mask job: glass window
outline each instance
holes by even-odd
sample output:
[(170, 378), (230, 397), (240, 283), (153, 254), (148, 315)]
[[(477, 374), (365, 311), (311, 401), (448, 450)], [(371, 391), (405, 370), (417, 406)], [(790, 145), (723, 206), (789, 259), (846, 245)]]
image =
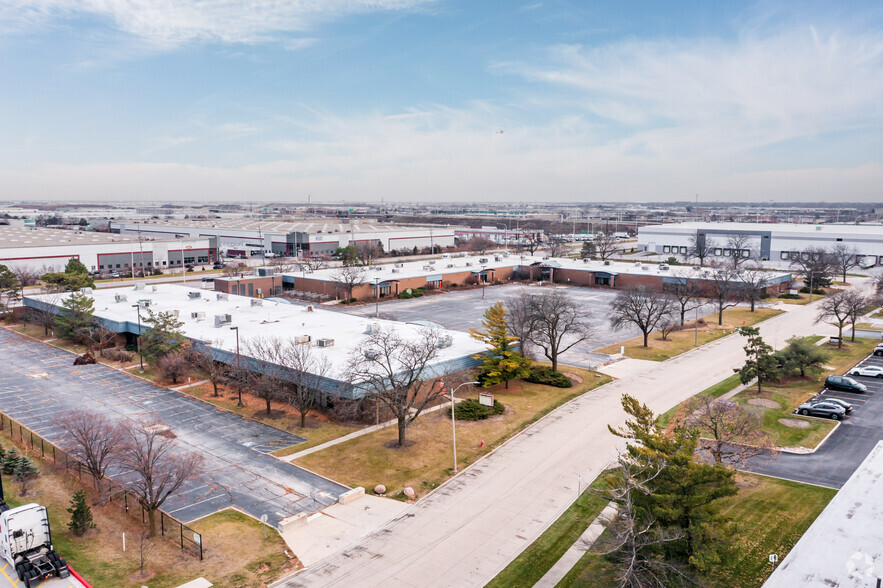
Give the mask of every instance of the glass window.
[(596, 276), (595, 279), (595, 284), (598, 285), (610, 285), (610, 278), (608, 277), (602, 277)]
[(721, 256), (722, 254), (722, 249), (720, 248), (715, 248), (714, 251), (714, 255), (717, 256)]
[(671, 251), (670, 252), (671, 247), (669, 246), (663, 246), (663, 253), (670, 253)]
[(682, 254), (686, 254), (687, 252), (687, 246), (681, 246), (680, 249), (680, 253)]
[(783, 260), (788, 260), (789, 258), (789, 252), (785, 251), (782, 251), (780, 254), (780, 258)]

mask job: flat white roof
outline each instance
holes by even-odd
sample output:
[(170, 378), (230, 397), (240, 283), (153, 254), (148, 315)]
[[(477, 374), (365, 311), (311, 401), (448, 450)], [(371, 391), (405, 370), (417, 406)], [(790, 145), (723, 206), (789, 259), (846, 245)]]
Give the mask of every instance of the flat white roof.
[(883, 577), (883, 541), (880, 536), (883, 525), (883, 497), (879, 482), (883, 474), (883, 441), (880, 441), (796, 544), (764, 585), (767, 588), (817, 587), (822, 588), (875, 586), (878, 577)]
[[(327, 358), (332, 366), (328, 378), (341, 379), (348, 358), (366, 337), (365, 332), (371, 323), (377, 323), (383, 328), (394, 329), (406, 338), (423, 337), (424, 327), (393, 321), (360, 317), (312, 306), (313, 311), (307, 311), (307, 306), (288, 304), (168, 284), (159, 284), (154, 287), (148, 286), (143, 290), (135, 290), (131, 287), (94, 290), (91, 295), (94, 299), (94, 316), (119, 323), (137, 324), (137, 310), (132, 306), (142, 299), (150, 299), (150, 309), (156, 312), (178, 311), (178, 319), (184, 323), (182, 331), (189, 338), (205, 341), (214, 348), (232, 353), (236, 353), (236, 332), (229, 327), (239, 327), (240, 351), (245, 358), (243, 342), (248, 339), (277, 337), (285, 339), (310, 334), (314, 345), (318, 338), (334, 339), (334, 345), (330, 347), (314, 347), (317, 353)], [(465, 333), (445, 330), (453, 341), (451, 346), (439, 349), (435, 364), (483, 352), (488, 348)], [(70, 294), (26, 297), (46, 300), (58, 305)], [(215, 315), (231, 314), (232, 322), (215, 328)], [(193, 318), (192, 313), (206, 313), (203, 319)], [(126, 296), (126, 301), (117, 302), (115, 297), (122, 294)], [(200, 298), (190, 299), (190, 293), (198, 293)], [(252, 302), (261, 302), (260, 306), (252, 306)]]
[[(331, 234), (338, 233), (348, 233), (402, 232), (425, 229), (429, 230), (429, 226), (386, 224), (360, 221), (344, 222), (340, 219), (309, 219), (288, 221), (225, 218), (206, 220), (179, 220), (112, 221), (113, 227), (126, 227), (132, 230), (139, 225), (146, 231), (153, 227), (164, 228), (187, 228), (217, 231), (230, 230), (249, 231), (276, 234), (286, 234), (295, 232)], [(437, 231), (452, 230), (448, 227), (433, 226)]]
[[(42, 228), (29, 228), (21, 226), (0, 225), (0, 250), (4, 249), (67, 246), (76, 247), (88, 245), (104, 245), (116, 243), (138, 243), (138, 237), (134, 235), (124, 235), (101, 232)], [(194, 238), (178, 239), (164, 239), (142, 238), (142, 242), (167, 241), (179, 242)]]

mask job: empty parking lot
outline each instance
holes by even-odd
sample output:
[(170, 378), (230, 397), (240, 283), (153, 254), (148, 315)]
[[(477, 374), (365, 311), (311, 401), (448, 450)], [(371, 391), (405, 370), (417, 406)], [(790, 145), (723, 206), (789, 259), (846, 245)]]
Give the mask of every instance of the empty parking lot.
[(269, 523), (276, 525), (280, 519), (301, 512), (313, 512), (334, 501), (348, 488), (267, 455), (270, 450), (300, 442), (302, 438), (244, 418), (183, 394), (162, 388), (101, 365), (73, 366), (71, 353), (27, 339), (5, 329), (0, 329), (0, 353), (5, 358), (0, 370), (0, 411), (50, 441), (58, 442), (62, 434), (56, 422), (72, 409), (81, 408), (105, 415), (109, 419), (156, 418), (169, 426), (183, 448), (204, 455), (206, 472), (196, 480), (190, 482), (166, 502), (163, 509), (186, 523), (225, 508), (233, 506), (257, 518), (267, 513)]
[[(814, 453), (805, 455), (784, 453), (776, 460), (752, 465), (751, 470), (760, 473), (839, 489), (859, 466), (879, 440), (883, 439), (883, 379), (855, 376), (849, 376), (867, 385), (868, 391), (863, 394), (825, 390), (820, 394), (820, 398), (831, 397), (840, 398), (854, 405), (853, 413), (845, 418), (824, 444)], [(883, 357), (872, 355), (858, 364), (883, 366)]]

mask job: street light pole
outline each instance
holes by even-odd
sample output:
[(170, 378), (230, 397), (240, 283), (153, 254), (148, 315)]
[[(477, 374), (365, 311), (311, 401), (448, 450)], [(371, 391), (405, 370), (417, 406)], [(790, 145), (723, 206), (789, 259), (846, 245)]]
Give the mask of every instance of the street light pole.
[(454, 394), (461, 387), (465, 385), (475, 385), (480, 383), (476, 381), (466, 382), (462, 383), (455, 388), (452, 388), (450, 395), (452, 423), (453, 451), (454, 473), (458, 472), (457, 458), (456, 441), (455, 415)]
[(374, 280), (375, 282), (375, 318), (379, 318), (379, 284), (380, 278), (375, 276)]
[(137, 309), (138, 325), (138, 331), (136, 341), (137, 346), (139, 355), (140, 368), (140, 372), (144, 372), (143, 363), (143, 355), (141, 345), (141, 334), (140, 311), (140, 304), (134, 304), (133, 307)]
[(239, 326), (233, 326), (229, 329), (236, 331), (236, 378), (237, 384), (238, 400), (237, 407), (241, 408), (244, 406), (242, 402), (241, 391), (240, 349), (239, 342)]

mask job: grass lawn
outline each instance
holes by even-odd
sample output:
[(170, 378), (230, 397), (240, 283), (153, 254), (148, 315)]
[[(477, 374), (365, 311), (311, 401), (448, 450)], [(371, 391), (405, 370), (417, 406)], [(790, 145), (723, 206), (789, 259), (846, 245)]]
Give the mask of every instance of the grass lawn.
[[(607, 500), (592, 492), (586, 491), (542, 534), (488, 584), (485, 588), (531, 588), (558, 560), (576, 541), (606, 506)], [(597, 490), (603, 488), (602, 473), (591, 486)]]
[(45, 334), (45, 331), (44, 327), (34, 324), (30, 324), (24, 325), (20, 323), (15, 323), (7, 326), (13, 331), (24, 334), (31, 337), (42, 341), (48, 339), (52, 339), (56, 337), (50, 328), (49, 335)]
[[(804, 305), (810, 303), (810, 293), (798, 293), (799, 299), (793, 299), (773, 297), (774, 298), (767, 299), (767, 301), (776, 301), (788, 304)], [(812, 301), (814, 302), (824, 297), (824, 295), (817, 294), (813, 293), (812, 296)]]
[[(742, 588), (761, 587), (772, 571), (768, 559), (768, 554), (777, 553), (781, 562), (797, 541), (835, 495), (836, 490), (760, 476), (739, 473), (736, 478), (740, 489), (738, 495), (721, 499), (722, 513), (737, 523), (740, 529), (733, 539), (731, 561), (718, 567), (713, 578), (700, 579), (700, 585), (724, 588), (738, 587)], [(597, 553), (588, 552), (559, 584), (558, 588), (574, 586), (617, 587), (614, 567)]]
[(883, 318), (883, 308), (881, 308), (874, 313), (870, 315), (872, 319), (873, 318)]
[[(826, 371), (816, 377), (800, 378), (790, 377), (778, 383), (769, 383), (765, 385), (763, 394), (759, 397), (754, 386), (743, 391), (734, 397), (737, 402), (745, 403), (754, 398), (762, 398), (776, 401), (782, 408), (762, 408), (764, 428), (773, 436), (774, 443), (781, 447), (815, 447), (835, 425), (834, 421), (815, 418), (800, 417), (791, 413), (795, 408), (821, 390), (825, 377), (830, 374), (841, 374), (870, 353), (876, 342), (869, 339), (857, 339), (854, 343), (845, 341), (841, 349), (827, 345), (823, 346), (831, 355)], [(812, 423), (809, 428), (802, 429), (787, 427), (778, 421), (782, 418), (794, 418)]]
[[(389, 447), (397, 438), (397, 429), (391, 427), (339, 444), (296, 460), (296, 464), (349, 485), (371, 488), (380, 483), (385, 484), (392, 496), (408, 485), (420, 493), (432, 490), (452, 475), (452, 458), (451, 421), (446, 409), (422, 415), (408, 429), (409, 446), (399, 449)], [(480, 421), (457, 421), (458, 465), (464, 468), (505, 440), (560, 405), (610, 380), (608, 376), (568, 366), (561, 371), (580, 379), (570, 388), (558, 388), (519, 381), (511, 381), (508, 391), (500, 385), (487, 389), (507, 408), (503, 414)], [(477, 390), (465, 396), (477, 398)]]
[[(857, 323), (856, 326), (857, 329), (861, 329), (879, 331), (883, 331), (883, 327), (877, 324), (871, 323)], [(847, 334), (845, 331), (844, 335), (846, 338)], [(851, 329), (849, 332), (851, 333)]]
[[(621, 345), (625, 345), (625, 356), (637, 359), (657, 361), (663, 361), (692, 349), (696, 338), (694, 331), (695, 323), (692, 321), (685, 324), (684, 329), (670, 334), (665, 341), (658, 332), (649, 334), (648, 347), (643, 347), (643, 337), (641, 336), (628, 340), (621, 344), (610, 345), (597, 350), (598, 353), (613, 354), (619, 353)], [(705, 344), (730, 334), (738, 327), (752, 325), (783, 312), (783, 311), (769, 308), (759, 309), (752, 313), (748, 308), (731, 308), (723, 312), (723, 326), (717, 325), (717, 314), (699, 320), (698, 337), (699, 346)]]
[[(261, 524), (241, 513), (229, 510), (214, 514), (190, 525), (202, 534), (205, 549), (203, 561), (180, 550), (174, 541), (158, 538), (149, 541), (150, 549), (146, 559), (145, 576), (139, 576), (138, 538), (141, 528), (137, 517), (124, 514), (117, 505), (93, 506), (93, 516), (96, 527), (81, 537), (74, 536), (67, 527), (70, 516), (66, 511), (73, 492), (82, 488), (92, 491), (74, 478), (64, 476), (63, 469), (56, 469), (51, 462), (41, 462), (38, 453), (35, 459), (41, 473), (27, 496), (18, 496), (18, 485), (8, 480), (5, 485), (6, 499), (13, 507), (32, 502), (46, 506), (50, 517), (54, 545), (61, 555), (94, 586), (138, 587), (143, 586), (176, 586), (200, 576), (205, 577), (217, 586), (258, 588), (300, 565), (296, 559), (291, 560), (284, 554), (285, 544), (275, 530), (269, 529), (265, 541)], [(7, 450), (13, 444), (5, 432), (0, 439)], [(122, 550), (122, 533), (126, 533), (127, 551)]]

